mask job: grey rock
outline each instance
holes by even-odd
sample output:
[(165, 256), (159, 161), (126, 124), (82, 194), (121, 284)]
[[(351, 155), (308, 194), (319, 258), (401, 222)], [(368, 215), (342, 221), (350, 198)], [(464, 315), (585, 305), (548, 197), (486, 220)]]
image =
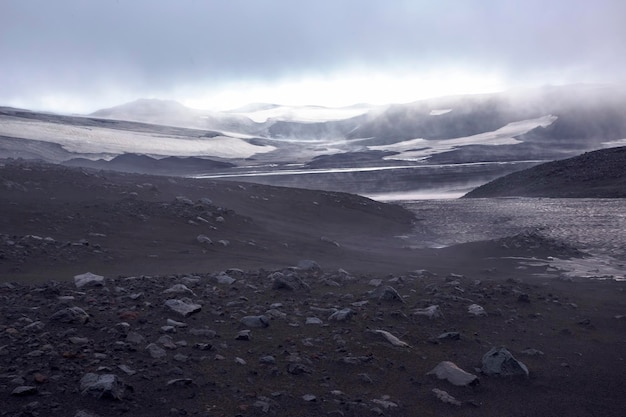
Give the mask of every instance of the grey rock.
[(315, 402), (317, 399), (318, 398), (314, 395), (310, 394), (306, 394), (302, 396), (302, 399), (307, 402)]
[(440, 379), (444, 379), (457, 386), (465, 386), (477, 384), (479, 380), (477, 376), (465, 371), (452, 362), (448, 361), (442, 361), (434, 369), (427, 373), (427, 375), (436, 375)]
[(107, 398), (121, 400), (123, 396), (126, 386), (115, 374), (104, 374), (100, 375), (93, 373), (86, 373), (80, 381), (80, 388), (82, 395), (87, 395), (99, 398)]
[(164, 305), (173, 311), (186, 317), (201, 310), (202, 306), (191, 302), (186, 300), (174, 299), (170, 299), (165, 301)]
[(383, 286), (377, 288), (370, 293), (370, 297), (381, 301), (398, 302), (404, 302), (403, 298), (400, 295), (393, 287), (389, 286)]
[(133, 370), (128, 366), (124, 364), (120, 364), (122, 365), (118, 365), (118, 368), (128, 375), (131, 376), (137, 373), (137, 372)]
[(477, 304), (471, 304), (468, 308), (468, 313), (474, 316), (486, 316), (487, 314), (483, 307)]
[(276, 363), (276, 360), (274, 356), (271, 355), (267, 355), (262, 357), (258, 361), (263, 364), (268, 364), (272, 365)]
[(295, 362), (290, 362), (287, 366), (287, 372), (290, 374), (294, 375), (309, 374), (313, 373), (313, 370), (305, 365), (301, 363)]
[(104, 277), (99, 275), (94, 274), (90, 272), (86, 272), (88, 273), (81, 274), (74, 276), (74, 283), (77, 288), (81, 288), (85, 286), (104, 286)]
[(36, 387), (32, 386), (19, 386), (12, 390), (11, 395), (16, 396), (21, 396), (32, 395), (37, 393), (37, 391)]
[(168, 335), (163, 335), (156, 341), (164, 347), (168, 349), (175, 349), (178, 347), (173, 341), (172, 337)]
[(40, 331), (45, 327), (45, 323), (44, 323), (41, 321), (36, 321), (34, 322), (29, 324), (24, 327), (23, 330), (30, 331)]
[(142, 344), (145, 342), (145, 338), (140, 334), (136, 332), (132, 331), (131, 331), (127, 334), (126, 339), (126, 341), (130, 343), (137, 344)]
[(333, 313), (329, 316), (328, 320), (333, 321), (345, 321), (351, 319), (354, 314), (355, 314), (353, 310), (349, 308), (344, 308), (344, 309), (337, 311)]
[(175, 198), (176, 202), (186, 205), (192, 206), (194, 204), (193, 201), (186, 197), (182, 196), (178, 196)]
[(89, 316), (82, 308), (78, 307), (67, 307), (56, 312), (50, 316), (50, 320), (65, 323), (77, 323), (84, 324), (89, 320)]
[(235, 338), (237, 340), (242, 340), (247, 341), (251, 340), (252, 337), (251, 332), (250, 330), (243, 330), (238, 332)]
[(488, 375), (511, 376), (522, 376), (529, 377), (529, 372), (525, 364), (515, 359), (511, 353), (505, 347), (494, 347), (483, 356), (482, 361), (482, 372)]
[(540, 350), (532, 348), (529, 348), (524, 350), (520, 353), (530, 356), (543, 356), (544, 354), (544, 352)]
[(268, 327), (270, 323), (268, 317), (264, 315), (258, 316), (246, 316), (241, 319), (240, 323), (247, 327), (258, 328), (264, 328)]
[(316, 317), (307, 317), (305, 323), (305, 324), (310, 325), (319, 325), (323, 324), (323, 321), (320, 319)]
[(413, 315), (418, 315), (425, 316), (431, 319), (443, 317), (443, 313), (438, 305), (431, 305), (431, 306), (424, 308), (420, 308), (413, 311)]
[(203, 234), (199, 234), (196, 238), (196, 241), (201, 244), (207, 244), (209, 245), (213, 243), (211, 239), (207, 236)]
[(442, 340), (460, 340), (461, 338), (461, 334), (458, 332), (447, 332), (440, 334), (437, 338), (437, 339)]
[(302, 279), (297, 276), (292, 274), (286, 275), (280, 272), (275, 272), (268, 277), (273, 281), (272, 285), (272, 289), (279, 290), (283, 290), (296, 291), (303, 290), (307, 291), (310, 290), (309, 285), (305, 283)]
[(200, 336), (208, 338), (214, 338), (217, 334), (216, 330), (212, 330), (207, 328), (193, 328), (189, 330), (189, 333), (195, 336)]
[(82, 410), (78, 410), (73, 417), (99, 417), (99, 415)]
[(219, 284), (230, 285), (237, 281), (236, 280), (230, 276), (224, 273), (217, 275), (215, 278), (218, 283)]
[(297, 265), (297, 269), (304, 271), (311, 272), (321, 271), (321, 268), (318, 263), (312, 260), (300, 260)]
[(153, 359), (159, 359), (164, 357), (168, 355), (167, 354), (165, 350), (156, 344), (152, 343), (148, 345), (145, 348)]
[(195, 296), (195, 293), (189, 288), (186, 285), (182, 284), (176, 284), (171, 287), (163, 291), (164, 294), (179, 293), (184, 293), (189, 294)]

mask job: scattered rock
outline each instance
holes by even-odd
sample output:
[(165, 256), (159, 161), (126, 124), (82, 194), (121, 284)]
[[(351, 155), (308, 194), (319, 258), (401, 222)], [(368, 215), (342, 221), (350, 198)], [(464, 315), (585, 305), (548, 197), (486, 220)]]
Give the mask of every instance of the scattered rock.
[(457, 406), (461, 406), (462, 403), (449, 394), (445, 391), (435, 388), (431, 390), (436, 396), (438, 399), (445, 403), (448, 403)]
[(283, 290), (296, 291), (303, 290), (307, 291), (310, 290), (309, 285), (304, 282), (301, 278), (293, 274), (286, 275), (281, 272), (275, 272), (268, 277), (273, 280), (272, 288), (276, 290)]
[(437, 305), (432, 305), (426, 308), (417, 309), (413, 311), (413, 315), (420, 315), (428, 317), (430, 319), (438, 318), (442, 318), (443, 314), (439, 306)]
[(465, 371), (452, 362), (448, 361), (442, 361), (434, 369), (427, 373), (427, 375), (436, 375), (440, 379), (445, 379), (454, 385), (461, 386), (476, 385), (479, 381), (477, 376)]
[(529, 372), (525, 364), (516, 360), (510, 352), (505, 347), (494, 347), (483, 356), (482, 361), (482, 372), (488, 375), (509, 376), (520, 376), (529, 377)]
[(344, 308), (333, 313), (328, 317), (328, 320), (333, 321), (345, 321), (351, 319), (355, 313), (352, 309), (348, 308)]
[(383, 286), (379, 287), (371, 292), (370, 297), (376, 299), (380, 301), (399, 302), (404, 302), (403, 298), (400, 295), (393, 287), (389, 286)]
[(410, 347), (409, 344), (401, 340), (392, 334), (387, 331), (383, 330), (374, 330), (371, 332), (382, 335), (388, 342), (395, 346), (402, 347)]
[(16, 396), (20, 396), (33, 395), (37, 393), (37, 388), (34, 386), (18, 386), (12, 390), (11, 395)]
[(258, 316), (244, 316), (239, 322), (245, 326), (255, 328), (265, 328), (269, 326), (270, 322), (268, 317), (263, 315)]
[(90, 272), (74, 276), (74, 282), (77, 288), (81, 288), (87, 286), (104, 286), (104, 277), (99, 275), (94, 274)]
[(84, 324), (89, 321), (89, 316), (82, 308), (78, 307), (68, 307), (58, 311), (54, 313), (50, 316), (50, 320), (64, 323), (75, 323)]
[(183, 284), (176, 284), (171, 287), (163, 291), (164, 294), (180, 293), (184, 293), (189, 294), (195, 296), (195, 293), (185, 285)]
[(477, 316), (486, 316), (487, 314), (483, 307), (477, 304), (472, 304), (468, 306), (468, 312), (470, 315)]
[(190, 301), (186, 300), (174, 299), (170, 299), (165, 301), (164, 305), (173, 311), (185, 317), (187, 317), (194, 313), (195, 313), (201, 310), (202, 306), (198, 304), (195, 304)]
[(106, 398), (118, 400), (122, 399), (126, 386), (115, 374), (104, 374), (100, 375), (93, 373), (86, 373), (80, 381), (80, 388), (82, 395), (87, 395), (99, 398)]

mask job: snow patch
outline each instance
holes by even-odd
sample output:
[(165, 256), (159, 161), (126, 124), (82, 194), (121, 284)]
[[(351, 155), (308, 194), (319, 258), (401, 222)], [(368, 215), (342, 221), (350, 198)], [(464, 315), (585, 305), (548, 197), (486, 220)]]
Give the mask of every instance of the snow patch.
[(81, 153), (107, 153), (114, 154), (133, 153), (169, 156), (186, 156), (232, 158), (247, 158), (256, 154), (271, 152), (277, 148), (270, 146), (260, 146), (251, 144), (242, 139), (225, 136), (219, 136), (208, 138), (196, 138), (192, 137), (110, 129), (106, 128), (68, 125), (38, 121), (30, 121), (8, 120), (0, 121), (0, 135), (24, 139), (30, 139), (60, 144), (65, 149), (70, 152)]
[(475, 145), (485, 145), (492, 146), (517, 144), (523, 142), (515, 138), (538, 127), (546, 127), (552, 124), (558, 117), (551, 115), (547, 115), (538, 118), (519, 121), (510, 123), (492, 132), (487, 132), (470, 136), (450, 139), (432, 140), (426, 140), (421, 138), (413, 139), (389, 145), (373, 146), (367, 146), (371, 150), (378, 150), (400, 152), (397, 154), (388, 156), (383, 159), (389, 160), (403, 160), (416, 161), (425, 159), (431, 155), (453, 150), (462, 146)]
[(432, 116), (437, 116), (441, 115), (446, 114), (452, 111), (452, 109), (434, 109), (430, 111), (429, 115)]

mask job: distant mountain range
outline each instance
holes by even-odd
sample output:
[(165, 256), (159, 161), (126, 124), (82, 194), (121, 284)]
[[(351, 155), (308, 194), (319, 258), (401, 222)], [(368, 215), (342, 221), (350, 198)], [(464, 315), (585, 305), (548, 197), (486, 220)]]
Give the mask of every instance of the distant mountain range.
[[(626, 88), (613, 86), (572, 85), (493, 94), (446, 97), (385, 106), (358, 105), (340, 108), (313, 106), (286, 106), (268, 103), (257, 103), (227, 111), (207, 111), (189, 108), (175, 101), (142, 99), (82, 116), (67, 116), (0, 107), (0, 157), (25, 158), (108, 169), (139, 170), (156, 173), (174, 172), (180, 175), (219, 171), (230, 178), (273, 184), (337, 190), (370, 193), (427, 188), (454, 179), (454, 190), (480, 185), (501, 175), (544, 162), (571, 157), (587, 151), (626, 145)], [(419, 170), (389, 171), (395, 167), (422, 167), (454, 164), (453, 174), (439, 170), (443, 176), (435, 178), (433, 169), (425, 178)], [(387, 170), (345, 176), (320, 174), (318, 170), (382, 168)], [(485, 164), (465, 177), (459, 176), (466, 164)], [(317, 170), (316, 178), (294, 171), (295, 179), (287, 174), (295, 168), (299, 170)]]
[(504, 176), (479, 187), (464, 196), (468, 198), (504, 197), (518, 196), (529, 197), (574, 198), (626, 198), (626, 146), (589, 152), (572, 158), (542, 164)]

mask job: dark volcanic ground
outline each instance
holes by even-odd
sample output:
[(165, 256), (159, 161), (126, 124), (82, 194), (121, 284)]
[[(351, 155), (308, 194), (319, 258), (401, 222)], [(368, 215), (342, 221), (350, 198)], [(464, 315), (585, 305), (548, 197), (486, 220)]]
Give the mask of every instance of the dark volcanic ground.
[[(415, 218), (405, 209), (346, 194), (212, 181), (107, 173), (6, 160), (0, 171), (0, 395), (2, 416), (278, 416), (447, 415), (470, 416), (622, 416), (626, 401), (622, 391), (626, 326), (625, 282), (564, 280), (558, 270), (518, 259), (585, 256), (568, 243), (533, 233), (439, 249), (410, 249), (396, 236), (410, 233)], [(482, 358), (491, 348), (504, 346), (529, 369), (529, 376), (491, 376)], [(426, 373), (447, 360), (480, 379), (469, 386), (460, 386)], [(72, 277), (89, 271), (105, 278), (96, 284), (76, 285)], [(487, 315), (469, 314), (472, 304), (482, 305)], [(167, 305), (189, 305), (190, 311), (181, 315)], [(428, 307), (443, 314), (432, 318), (423, 315)]]

